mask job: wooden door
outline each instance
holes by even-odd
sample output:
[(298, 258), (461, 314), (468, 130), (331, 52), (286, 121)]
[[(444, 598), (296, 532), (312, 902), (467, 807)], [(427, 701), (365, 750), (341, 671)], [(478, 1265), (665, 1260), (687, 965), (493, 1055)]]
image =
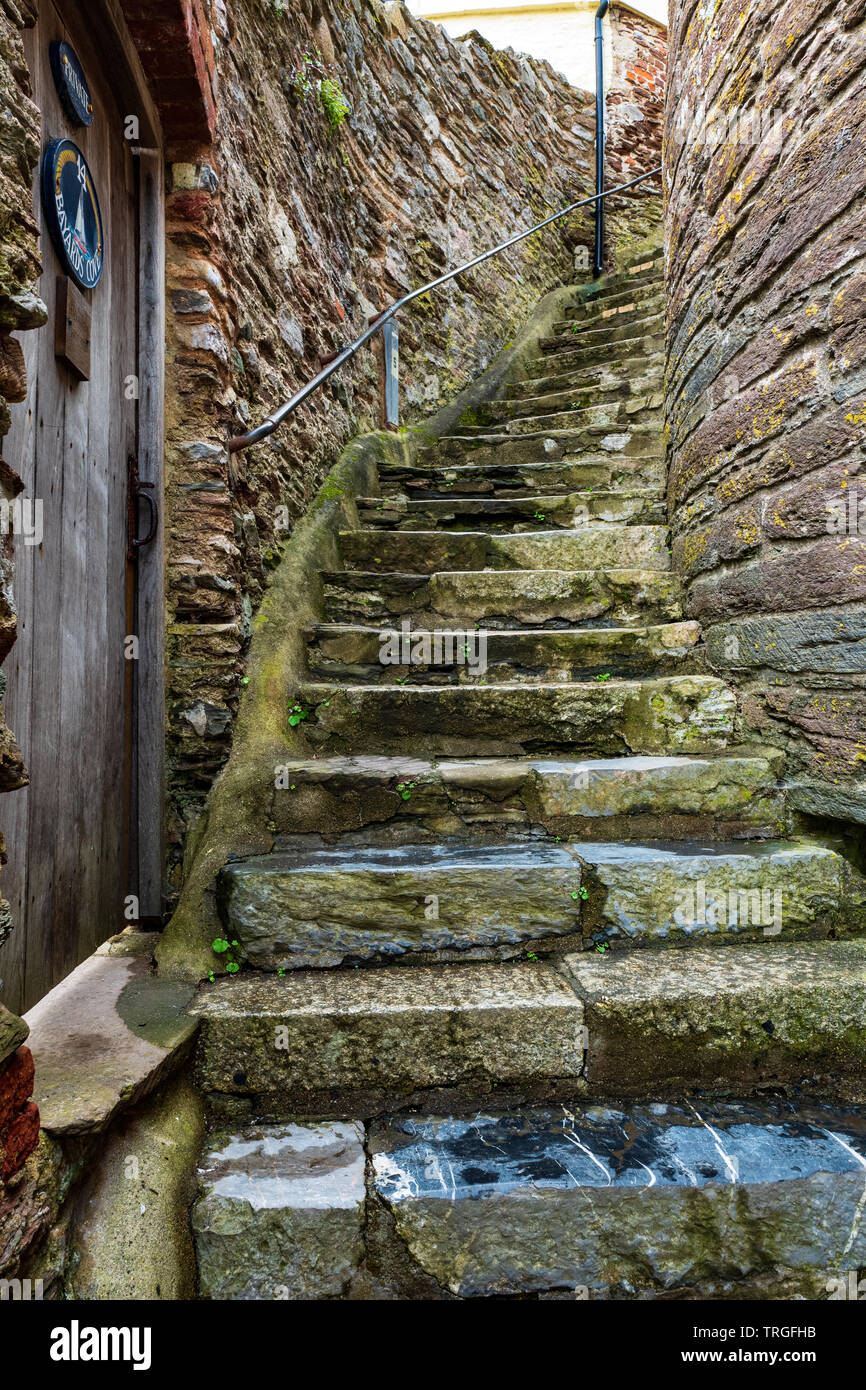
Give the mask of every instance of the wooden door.
[[(38, 169), (33, 199), (42, 231), (43, 273), (38, 291), (48, 307), (48, 324), (22, 338), (28, 360), (28, 398), (16, 410), (3, 453), (25, 482), (25, 496), (42, 502), (42, 539), (38, 547), (15, 537), (15, 588), (19, 637), (7, 661), (7, 720), (22, 748), (30, 773), (30, 787), (5, 797), (1, 808), (9, 861), (3, 882), (16, 927), (0, 955), (1, 997), (12, 1008), (28, 1008), (102, 941), (125, 925), (126, 898), (137, 891), (137, 846), (132, 813), (135, 757), (133, 715), (137, 666), (126, 638), (135, 633), (135, 573), (128, 557), (128, 461), (138, 455), (140, 263), (140, 169), (126, 132), (130, 93), (105, 47), (110, 25), (100, 6), (42, 0), (37, 25), (27, 33), (27, 56), (42, 123), (42, 151), (55, 139), (72, 139), (83, 153), (101, 204), (104, 252), (101, 280), (82, 296), (91, 309), (89, 379), (84, 381), (56, 352), (55, 329), (65, 290), (64, 267), (47, 231)], [(50, 46), (61, 39), (73, 47), (85, 75), (93, 104), (92, 125), (74, 124), (61, 102), (51, 67)]]

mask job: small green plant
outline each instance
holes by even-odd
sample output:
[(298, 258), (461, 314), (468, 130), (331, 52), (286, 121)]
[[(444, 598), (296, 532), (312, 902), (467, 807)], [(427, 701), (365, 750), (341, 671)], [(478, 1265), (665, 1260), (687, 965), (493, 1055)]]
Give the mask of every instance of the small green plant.
[(578, 890), (573, 890), (570, 895), (572, 899), (580, 899), (585, 901), (589, 895), (588, 890), (585, 886), (581, 886)]
[(595, 948), (597, 953), (603, 954), (607, 952), (609, 948), (607, 943), (598, 943)]
[(326, 116), (331, 129), (336, 130), (342, 125), (350, 111), (350, 105), (342, 91), (336, 77), (326, 77), (320, 81), (318, 93), (318, 100)]
[[(237, 973), (240, 969), (240, 964), (236, 954), (239, 949), (239, 942), (235, 940), (230, 941), (224, 938), (218, 937), (211, 942), (214, 953), (221, 957), (225, 957), (224, 966), (226, 973), (231, 974)], [(209, 982), (214, 982), (214, 973), (212, 969), (209, 973)]]
[(611, 679), (611, 672), (604, 672), (596, 675), (595, 679), (599, 682), (605, 682)]
[(290, 727), (297, 727), (301, 722), (309, 717), (310, 711), (297, 702), (289, 706), (289, 713), (288, 720)]
[(411, 800), (412, 791), (415, 786), (414, 782), (397, 784), (396, 790), (401, 793), (401, 798), (405, 801)]
[(538, 510), (533, 514), (534, 519), (538, 520), (543, 522), (546, 518), (545, 513)]
[(525, 959), (530, 962), (538, 962), (539, 958), (536, 953), (528, 951), (525, 954)]

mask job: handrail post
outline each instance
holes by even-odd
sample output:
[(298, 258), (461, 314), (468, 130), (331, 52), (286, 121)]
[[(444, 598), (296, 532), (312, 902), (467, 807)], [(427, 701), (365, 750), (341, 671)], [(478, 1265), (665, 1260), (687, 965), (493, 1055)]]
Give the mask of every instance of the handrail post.
[(396, 318), (385, 319), (382, 328), (382, 348), (383, 364), (382, 387), (382, 424), (385, 429), (396, 431), (399, 426), (399, 332)]
[(596, 101), (596, 209), (594, 269), (596, 277), (602, 273), (604, 262), (604, 200), (601, 196), (604, 191), (605, 165), (604, 157), (605, 135), (605, 110), (603, 28), (602, 21), (609, 7), (610, 0), (601, 0), (595, 16)]

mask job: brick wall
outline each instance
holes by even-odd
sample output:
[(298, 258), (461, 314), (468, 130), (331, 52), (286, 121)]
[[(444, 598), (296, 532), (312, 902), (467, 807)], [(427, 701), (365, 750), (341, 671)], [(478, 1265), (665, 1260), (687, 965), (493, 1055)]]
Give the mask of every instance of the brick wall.
[[(616, 187), (661, 164), (662, 153), (667, 52), (667, 32), (664, 26), (615, 2), (608, 12), (609, 37), (606, 44), (606, 142), (605, 147), (606, 187)], [(649, 180), (628, 194), (608, 200), (607, 258), (610, 265), (626, 250), (630, 241), (654, 231), (661, 215), (660, 180)]]
[(726, 0), (708, 10), (690, 0), (673, 0), (670, 45), (670, 96), (667, 119), (668, 236), (668, 421), (671, 453), (670, 510), (675, 536), (675, 560), (689, 578), (689, 614), (702, 622), (713, 669), (739, 680), (744, 734), (786, 747), (798, 805), (812, 813), (866, 821), (866, 616), (866, 513), (863, 465), (866, 454), (866, 239), (863, 232), (866, 189), (866, 3), (862, 0), (789, 0), (780, 6), (750, 7)]

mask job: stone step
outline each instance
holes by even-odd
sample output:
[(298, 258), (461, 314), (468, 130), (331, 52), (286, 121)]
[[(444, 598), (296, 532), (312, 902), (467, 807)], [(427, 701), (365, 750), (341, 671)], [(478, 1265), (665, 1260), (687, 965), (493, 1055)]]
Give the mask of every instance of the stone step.
[(561, 350), (568, 341), (572, 341), (583, 351), (648, 337), (659, 339), (664, 333), (664, 314), (655, 312), (644, 315), (629, 315), (614, 319), (597, 328), (569, 324), (538, 340), (538, 347), (542, 353)]
[(658, 370), (642, 371), (631, 376), (625, 374), (618, 376), (611, 374), (594, 382), (584, 380), (581, 386), (565, 381), (558, 387), (543, 391), (508, 392), (504, 399), (493, 402), (482, 410), (487, 421), (507, 420), (525, 416), (542, 417), (556, 411), (584, 409), (593, 406), (608, 406), (619, 402), (625, 407), (631, 407), (639, 400), (649, 397), (654, 401), (662, 395), (663, 373), (660, 366)]
[(521, 954), (529, 943), (534, 949), (581, 948), (581, 876), (579, 860), (568, 846), (517, 841), (503, 844), (423, 844), (386, 847), (347, 846), (285, 852), (229, 862), (218, 875), (217, 896), (226, 935), (239, 941), (241, 958), (254, 967), (269, 971), (332, 967), (359, 962), (436, 962), (490, 958), (504, 959)]
[(433, 624), (453, 628), (456, 623), (481, 624), (494, 628), (587, 626), (633, 626), (681, 621), (683, 614), (682, 584), (678, 576), (661, 570), (618, 570), (574, 571), (567, 573), (557, 570), (529, 570), (453, 572), (422, 576), (408, 574), (341, 571), (323, 572), (323, 606), (325, 619), (330, 622), (368, 624), (405, 617), (418, 620), (415, 625)]
[(531, 1296), (589, 1300), (686, 1299), (825, 1300), (837, 1286), (844, 1298), (866, 1259), (866, 1224), (861, 1220), (866, 1159), (866, 1127), (862, 1110), (800, 1102), (739, 1100), (715, 1103), (701, 1098), (673, 1105), (647, 1104), (622, 1109), (603, 1103), (480, 1113), (466, 1118), (440, 1114), (391, 1117), (371, 1125), (368, 1140), (374, 1175), (372, 1191), (392, 1218), (384, 1223), (368, 1211), (368, 1231), (382, 1230), (377, 1266), (393, 1279), (391, 1297), (434, 1297), (430, 1287), (457, 1298)]
[(669, 534), (665, 526), (622, 526), (604, 523), (575, 529), (492, 535), (485, 532), (401, 531), (358, 530), (339, 533), (341, 556), (349, 569), (373, 573), (380, 565), (383, 571), (432, 575), (446, 571), (501, 571), (555, 569), (567, 572), (611, 568), (670, 570)]
[(459, 425), (461, 439), (489, 436), (497, 432), (506, 436), (538, 435), (583, 429), (629, 429), (634, 422), (644, 425), (660, 424), (663, 396), (660, 389), (654, 388), (631, 397), (620, 392), (611, 393), (609, 398), (586, 404), (582, 401), (571, 401), (561, 410), (532, 412), (512, 411), (507, 404), (500, 412), (494, 404), (476, 413), (477, 422)]
[(581, 366), (556, 373), (549, 372), (550, 358), (536, 359), (535, 368), (542, 369), (539, 375), (530, 374), (518, 381), (509, 383), (505, 390), (505, 399), (516, 400), (550, 392), (571, 390), (579, 392), (600, 387), (612, 389), (635, 376), (656, 380), (660, 375), (663, 380), (664, 356), (660, 353), (650, 357), (644, 354), (613, 361), (602, 361), (590, 366)]
[(601, 489), (513, 498), (488, 496), (409, 499), (405, 493), (381, 498), (357, 498), (359, 522), (362, 528), (383, 527), (399, 530), (428, 530), (434, 527), (443, 531), (484, 530), (491, 534), (540, 531), (556, 527), (575, 529), (592, 520), (620, 524), (667, 525), (667, 503), (660, 491), (646, 487), (619, 490)]
[(452, 1103), (462, 1095), (467, 1105), (483, 1104), (484, 1097), (503, 1088), (530, 1095), (572, 1091), (582, 1071), (584, 1058), (583, 1007), (563, 977), (544, 963), (512, 963), (292, 972), (285, 976), (249, 971), (201, 987), (190, 1011), (200, 1022), (196, 1073), (202, 1090), (223, 1097), (252, 1098), (257, 1114), (282, 1118), (297, 1114), (363, 1115), (424, 1100), (425, 1093), (446, 1089)]
[(450, 756), (519, 756), (568, 749), (572, 754), (614, 756), (636, 753), (660, 754), (711, 752), (731, 744), (736, 704), (734, 694), (724, 682), (709, 676), (670, 676), (651, 680), (547, 685), (343, 686), (312, 682), (301, 685), (298, 700), (311, 711), (303, 727), (312, 746), (330, 745), (338, 751)]
[(586, 1078), (592, 1094), (636, 1097), (683, 1094), (693, 1088), (749, 1090), (759, 1087), (808, 1083), (814, 1092), (830, 1093), (841, 1081), (856, 1088), (859, 1099), (866, 1096), (866, 939), (840, 941), (766, 941), (758, 945), (694, 946), (688, 950), (582, 953), (564, 957), (561, 967), (584, 1003), (588, 1042)]
[(585, 455), (579, 460), (564, 458), (565, 451), (554, 443), (547, 460), (509, 463), (482, 459), (478, 462), (433, 464), (396, 467), (380, 470), (380, 480), (386, 491), (396, 486), (416, 501), (432, 496), (445, 500), (455, 495), (535, 497), (539, 492), (562, 493), (599, 487), (608, 491), (642, 486), (662, 495), (664, 463), (660, 445), (653, 451), (627, 456), (608, 451)]
[(528, 376), (545, 376), (552, 372), (599, 367), (605, 365), (616, 367), (626, 360), (638, 356), (648, 358), (664, 352), (665, 342), (662, 326), (650, 331), (640, 331), (631, 336), (623, 336), (602, 344), (589, 345), (580, 337), (570, 334), (552, 339), (538, 340), (539, 356), (527, 360), (526, 369)]
[(866, 930), (866, 882), (841, 853), (820, 841), (802, 840), (733, 845), (722, 841), (684, 842), (673, 845), (600, 844), (574, 846), (587, 865), (586, 927), (594, 939), (637, 944), (678, 943), (842, 935)]
[(415, 842), (451, 837), (537, 832), (587, 841), (671, 840), (714, 836), (721, 840), (749, 837), (783, 837), (786, 830), (784, 791), (779, 782), (785, 757), (776, 750), (751, 749), (712, 756), (644, 757), (580, 760), (571, 759), (481, 758), (432, 762), (412, 757), (344, 756), (288, 760), (280, 769), (280, 791), (271, 797), (276, 835), (294, 837), (319, 833), (346, 835), (359, 831), (368, 843), (374, 835), (400, 844), (408, 833)]
[(575, 400), (567, 392), (565, 402), (559, 409), (555, 404), (548, 408), (522, 408), (529, 403), (505, 403), (500, 407), (493, 405), (476, 414), (487, 422), (459, 427), (465, 434), (488, 433), (492, 430), (502, 430), (512, 436), (527, 433), (568, 430), (584, 426), (603, 426), (607, 428), (628, 427), (633, 422), (648, 423), (660, 421), (663, 397), (659, 384), (637, 393), (629, 394), (627, 388), (600, 394), (594, 402), (583, 398)]
[(564, 319), (557, 323), (557, 327), (565, 327), (575, 323), (602, 323), (613, 317), (634, 311), (645, 314), (663, 312), (665, 302), (663, 281), (655, 278), (643, 282), (640, 288), (635, 284), (621, 286), (593, 298), (584, 298), (564, 313)]
[(435, 464), (442, 466), (446, 461), (486, 463), (529, 463), (548, 458), (569, 456), (578, 460), (581, 455), (599, 452), (618, 457), (652, 454), (661, 457), (663, 451), (661, 431), (656, 423), (628, 422), (614, 429), (603, 424), (589, 424), (573, 429), (528, 430), (515, 434), (484, 429), (476, 433), (467, 431), (457, 435), (441, 437), (436, 447), (421, 449), (417, 464)]
[(475, 681), (481, 677), (492, 683), (519, 681), (538, 683), (591, 680), (612, 675), (631, 677), (690, 669), (701, 631), (697, 623), (688, 622), (643, 628), (611, 628), (472, 631), (447, 634), (423, 629), (365, 627), (360, 625), (318, 624), (307, 630), (308, 671), (315, 679), (383, 684), (449, 684)]

